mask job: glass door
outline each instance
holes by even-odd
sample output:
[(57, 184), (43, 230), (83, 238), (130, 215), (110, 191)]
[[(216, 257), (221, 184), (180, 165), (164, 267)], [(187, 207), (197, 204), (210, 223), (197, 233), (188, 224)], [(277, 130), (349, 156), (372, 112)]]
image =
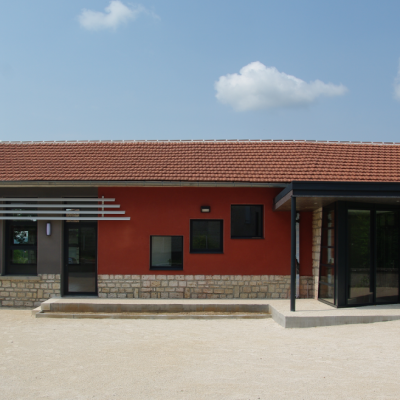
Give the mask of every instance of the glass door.
[(393, 303), (398, 302), (399, 296), (399, 211), (386, 210), (377, 210), (376, 213), (376, 297), (376, 303)]
[(399, 245), (400, 236), (399, 211), (372, 205), (363, 209), (347, 209), (347, 243), (348, 305), (386, 304), (399, 302)]
[(80, 295), (84, 294), (93, 295), (97, 294), (97, 223), (89, 222), (67, 222), (65, 225), (65, 248), (64, 252), (65, 256), (65, 294), (71, 295), (73, 294)]
[(371, 210), (365, 210), (349, 209), (347, 215), (347, 249), (348, 255), (347, 259), (348, 273), (348, 305), (363, 305), (372, 304), (374, 300), (374, 282), (372, 256), (371, 250), (373, 246), (371, 234)]

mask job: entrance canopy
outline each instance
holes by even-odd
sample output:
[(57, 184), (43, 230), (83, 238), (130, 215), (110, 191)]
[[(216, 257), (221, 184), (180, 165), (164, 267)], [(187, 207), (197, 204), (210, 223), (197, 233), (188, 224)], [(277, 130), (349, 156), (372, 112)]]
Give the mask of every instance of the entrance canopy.
[(327, 182), (293, 181), (274, 198), (274, 211), (287, 211), (291, 210), (291, 198), (296, 197), (296, 210), (301, 211), (311, 211), (330, 204), (336, 201), (345, 201), (386, 204), (400, 206), (400, 183), (374, 182)]
[[(339, 307), (360, 304), (377, 304), (380, 300), (385, 301), (397, 302), (399, 295), (398, 253), (386, 251), (386, 247), (398, 248), (399, 229), (400, 187), (400, 183), (372, 182), (320, 182), (294, 181), (274, 198), (274, 211), (291, 211), (291, 311), (295, 311), (295, 291), (296, 257), (295, 253), (296, 235), (295, 225), (297, 211), (313, 211), (337, 202), (342, 205), (336, 209), (332, 209), (330, 222), (322, 224), (322, 254), (320, 264), (319, 298), (324, 298)], [(384, 231), (390, 233), (387, 224), (391, 222), (393, 233), (384, 238), (374, 229), (378, 222), (384, 227)], [(383, 206), (393, 211), (385, 211), (385, 215), (380, 215), (378, 208)], [(360, 204), (353, 211), (346, 204)], [(350, 234), (355, 230), (359, 230), (355, 240)], [(352, 248), (348, 249), (348, 240), (351, 236)], [(351, 255), (353, 251), (356, 261), (352, 263)], [(356, 227), (351, 230), (352, 224)], [(364, 215), (365, 221), (361, 220)], [(364, 260), (360, 255), (364, 255)]]

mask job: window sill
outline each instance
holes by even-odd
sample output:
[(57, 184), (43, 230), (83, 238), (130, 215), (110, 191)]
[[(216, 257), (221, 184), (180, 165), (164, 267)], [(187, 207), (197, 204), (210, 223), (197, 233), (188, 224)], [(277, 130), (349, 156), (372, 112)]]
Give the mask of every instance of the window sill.
[(183, 267), (150, 267), (150, 270), (155, 271), (183, 271)]
[(211, 251), (190, 251), (190, 254), (224, 254), (223, 251), (209, 252)]
[(265, 238), (263, 237), (232, 237), (230, 238), (234, 240), (237, 239), (254, 239), (258, 240), (262, 239), (261, 240)]
[(35, 276), (13, 275), (2, 275), (1, 277), (0, 275), (0, 280), (22, 281), (37, 281), (41, 279), (39, 276)]

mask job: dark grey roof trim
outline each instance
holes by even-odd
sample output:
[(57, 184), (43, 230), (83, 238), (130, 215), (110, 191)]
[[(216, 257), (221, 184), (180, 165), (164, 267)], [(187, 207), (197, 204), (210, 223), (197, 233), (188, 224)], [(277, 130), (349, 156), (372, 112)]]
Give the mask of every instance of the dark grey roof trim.
[(0, 181), (0, 187), (278, 187), (282, 188), (286, 187), (287, 183), (275, 183), (241, 182), (222, 182), (182, 181)]
[(285, 189), (280, 192), (274, 199), (274, 209), (278, 209), (283, 204), (292, 196), (297, 197), (330, 197), (375, 198), (400, 198), (400, 183), (386, 182), (321, 182), (299, 181), (294, 181), (287, 185)]

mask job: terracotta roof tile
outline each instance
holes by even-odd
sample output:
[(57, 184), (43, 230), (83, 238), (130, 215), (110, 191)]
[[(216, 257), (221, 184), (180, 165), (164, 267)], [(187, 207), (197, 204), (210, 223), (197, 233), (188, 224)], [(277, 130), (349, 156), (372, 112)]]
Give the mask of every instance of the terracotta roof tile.
[(98, 142), (0, 142), (0, 181), (84, 181), (88, 180), (103, 181), (158, 181), (163, 180), (182, 181), (261, 182), (289, 182), (295, 180), (330, 181), (373, 181), (400, 182), (400, 145), (332, 142), (296, 141), (174, 141)]

